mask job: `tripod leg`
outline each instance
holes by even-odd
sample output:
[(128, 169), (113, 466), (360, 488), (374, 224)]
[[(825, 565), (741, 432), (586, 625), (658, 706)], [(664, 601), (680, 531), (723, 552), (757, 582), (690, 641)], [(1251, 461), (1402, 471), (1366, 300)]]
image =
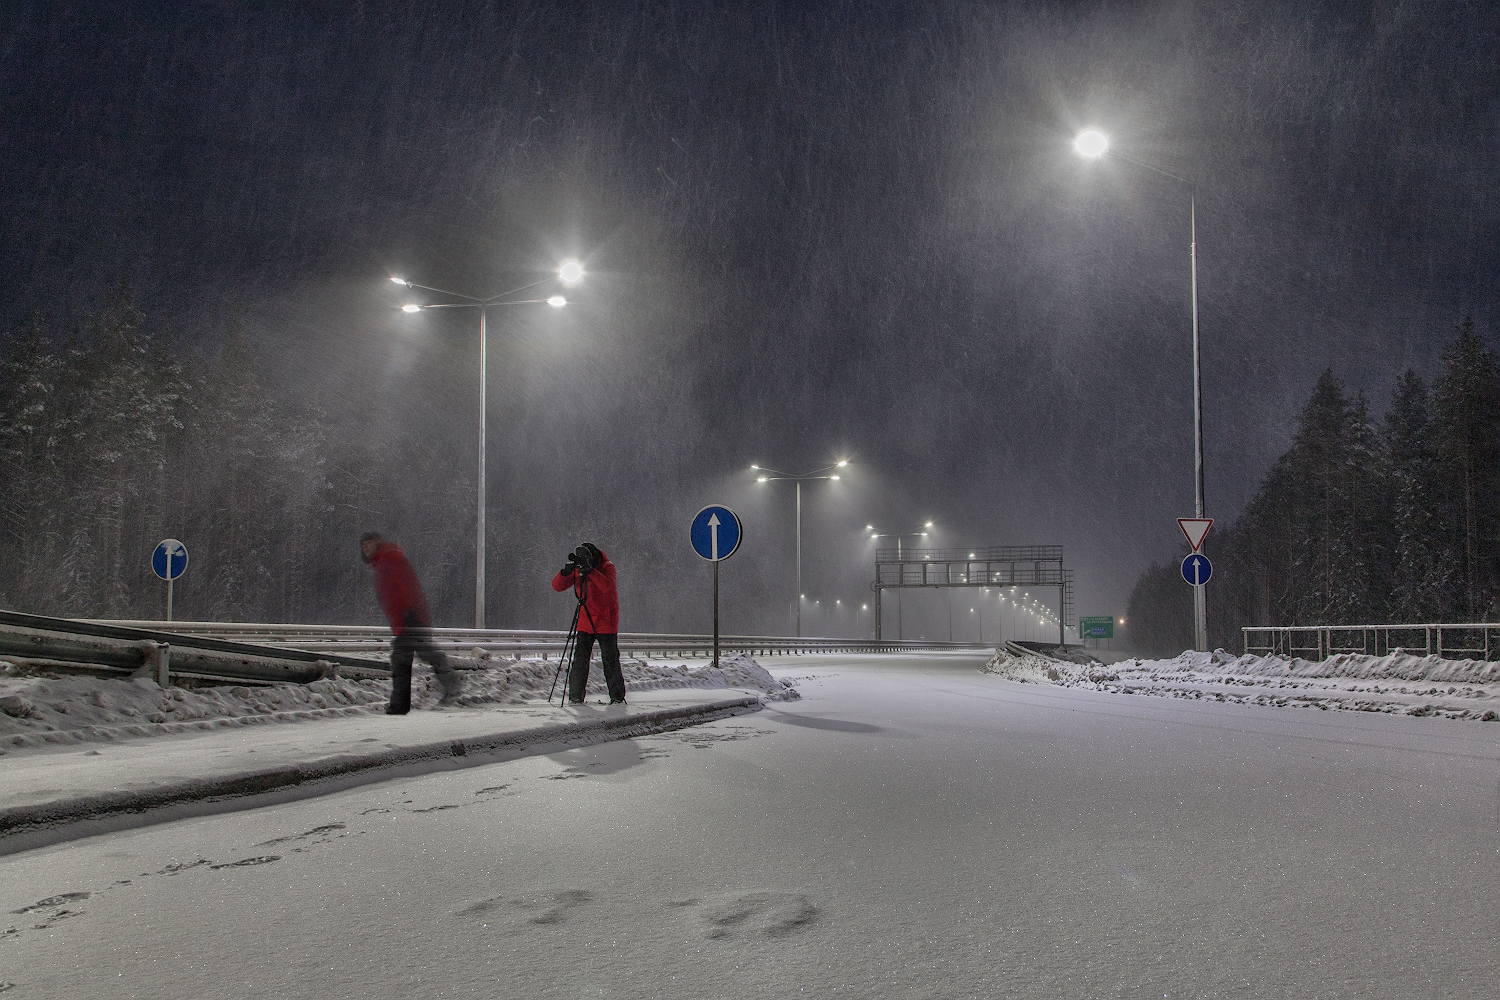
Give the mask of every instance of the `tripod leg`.
[[(582, 605), (582, 600), (575, 609), (575, 614), (564, 647), (560, 654), (558, 667), (554, 674), (552, 686), (549, 690), (548, 702), (549, 706), (552, 693), (556, 690), (558, 680), (565, 664), (569, 662), (569, 647), (576, 645), (578, 620)], [(565, 704), (566, 692), (565, 690), (558, 706), (561, 707)]]

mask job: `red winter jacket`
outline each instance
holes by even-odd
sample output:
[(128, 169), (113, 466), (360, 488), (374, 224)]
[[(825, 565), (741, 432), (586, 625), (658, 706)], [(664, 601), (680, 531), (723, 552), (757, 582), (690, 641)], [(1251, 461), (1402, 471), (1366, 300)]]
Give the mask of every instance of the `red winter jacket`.
[(394, 542), (383, 541), (369, 561), (375, 573), (375, 585), (378, 602), (389, 621), (394, 634), (400, 635), (410, 627), (431, 627), (432, 621), (430, 610), (415, 572), (401, 549)]
[(572, 571), (557, 573), (552, 582), (553, 590), (560, 592), (572, 587), (576, 595), (586, 597), (583, 609), (579, 612), (578, 627), (579, 632), (595, 634), (617, 634), (619, 627), (619, 609), (616, 585), (616, 567), (604, 553), (600, 552), (600, 564), (580, 582), (576, 573)]

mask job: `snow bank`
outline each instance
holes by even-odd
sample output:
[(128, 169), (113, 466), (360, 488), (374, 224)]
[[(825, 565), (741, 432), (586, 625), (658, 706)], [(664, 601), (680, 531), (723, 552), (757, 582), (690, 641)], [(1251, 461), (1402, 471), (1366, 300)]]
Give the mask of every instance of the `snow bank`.
[(1188, 651), (1168, 660), (1126, 660), (1109, 666), (1061, 661), (1016, 647), (999, 650), (983, 669), (1023, 683), (1042, 683), (1126, 693), (1268, 705), (1368, 711), (1491, 721), (1500, 720), (1500, 663), (1474, 660), (1449, 660), (1397, 650), (1383, 657), (1344, 653), (1318, 663), (1301, 659)]
[[(61, 674), (0, 661), (0, 749), (124, 739), (233, 726), (302, 721), (382, 711), (389, 698), (389, 681), (330, 678), (303, 685), (184, 687), (161, 688), (152, 678), (121, 679)], [(791, 684), (775, 679), (746, 653), (722, 660), (720, 668), (661, 665), (633, 659), (621, 662), (628, 691), (686, 688), (735, 688), (761, 691), (768, 700), (792, 700), (801, 696)], [(466, 686), (456, 705), (523, 704), (547, 698), (557, 670), (557, 661), (493, 659), (461, 660)], [(434, 676), (421, 666), (413, 680), (413, 707), (419, 709), (435, 709), (441, 693)], [(603, 695), (605, 690), (599, 669), (591, 670), (588, 695)]]

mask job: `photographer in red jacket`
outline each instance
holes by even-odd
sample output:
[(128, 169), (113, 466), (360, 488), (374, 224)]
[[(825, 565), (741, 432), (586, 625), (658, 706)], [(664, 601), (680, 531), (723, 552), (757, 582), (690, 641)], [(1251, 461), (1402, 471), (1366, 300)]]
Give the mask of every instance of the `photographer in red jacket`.
[(617, 640), (619, 615), (615, 565), (592, 543), (584, 543), (568, 556), (567, 563), (552, 581), (553, 590), (561, 592), (571, 587), (581, 604), (577, 624), (577, 643), (568, 676), (568, 698), (574, 705), (584, 701), (592, 652), (596, 638), (600, 648), (603, 670), (611, 705), (625, 703), (626, 695)]
[(403, 715), (409, 713), (411, 698), (410, 686), (413, 659), (416, 654), (432, 666), (444, 692), (442, 703), (451, 702), (461, 692), (463, 684), (443, 653), (431, 641), (432, 615), (415, 572), (400, 547), (375, 532), (366, 532), (360, 539), (362, 558), (374, 570), (377, 599), (390, 623), (394, 636), (391, 646), (392, 691), (386, 714)]

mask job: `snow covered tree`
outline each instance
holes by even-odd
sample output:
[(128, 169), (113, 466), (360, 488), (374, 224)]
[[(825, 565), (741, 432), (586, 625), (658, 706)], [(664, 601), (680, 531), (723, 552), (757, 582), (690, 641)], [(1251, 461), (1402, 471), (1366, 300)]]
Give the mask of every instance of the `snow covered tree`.
[(1457, 578), (1449, 555), (1454, 536), (1443, 515), (1443, 504), (1436, 489), (1437, 469), (1429, 395), (1426, 384), (1409, 368), (1400, 380), (1385, 420), (1384, 435), (1389, 464), (1393, 546), (1388, 619), (1397, 622), (1419, 622), (1439, 620), (1451, 616)]
[(1472, 319), (1467, 319), (1458, 327), (1456, 339), (1443, 353), (1443, 371), (1434, 388), (1435, 487), (1445, 506), (1446, 521), (1458, 536), (1452, 556), (1459, 566), (1455, 609), (1468, 620), (1476, 620), (1490, 609), (1500, 591), (1500, 378), (1495, 355), (1480, 339)]

